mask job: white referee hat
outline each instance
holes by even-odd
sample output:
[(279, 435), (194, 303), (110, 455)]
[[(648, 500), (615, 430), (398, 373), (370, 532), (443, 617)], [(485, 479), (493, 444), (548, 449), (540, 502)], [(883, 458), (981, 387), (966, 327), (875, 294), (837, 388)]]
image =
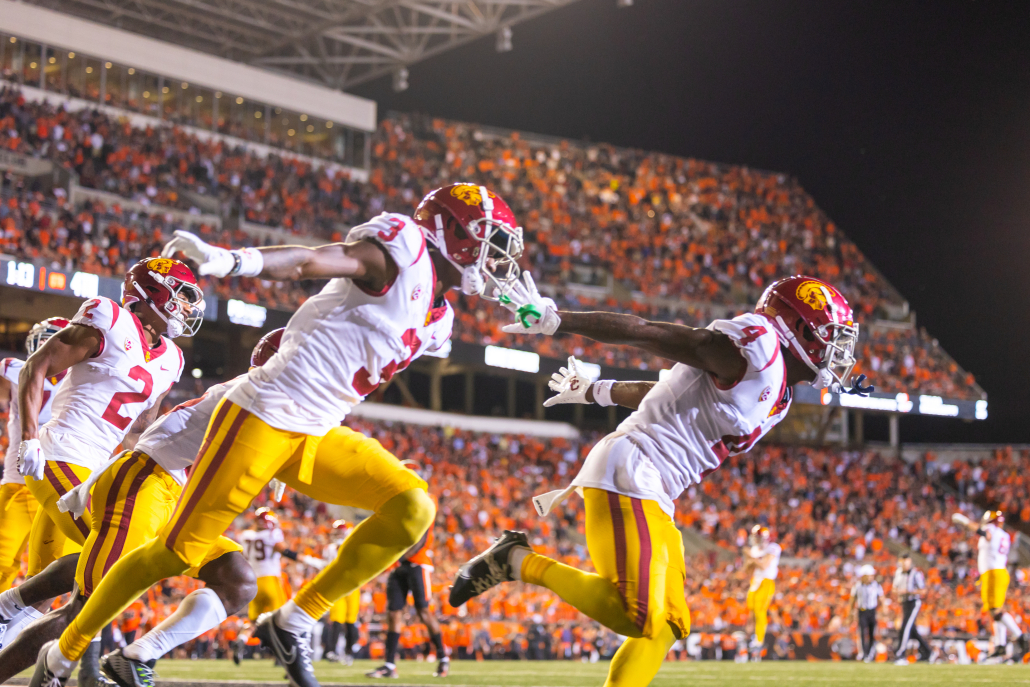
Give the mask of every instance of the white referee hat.
[(866, 564), (859, 568), (858, 573), (859, 577), (870, 576), (876, 576), (876, 570), (872, 565)]

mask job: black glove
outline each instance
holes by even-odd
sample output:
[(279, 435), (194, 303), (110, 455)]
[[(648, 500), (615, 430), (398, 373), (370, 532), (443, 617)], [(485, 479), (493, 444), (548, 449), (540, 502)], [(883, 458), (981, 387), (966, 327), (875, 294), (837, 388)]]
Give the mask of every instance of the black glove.
[(865, 386), (862, 385), (868, 377), (864, 373), (857, 378), (858, 379), (852, 378), (852, 386), (849, 388), (842, 388), (841, 393), (845, 393), (862, 397), (866, 397), (875, 391), (875, 386), (870, 384)]

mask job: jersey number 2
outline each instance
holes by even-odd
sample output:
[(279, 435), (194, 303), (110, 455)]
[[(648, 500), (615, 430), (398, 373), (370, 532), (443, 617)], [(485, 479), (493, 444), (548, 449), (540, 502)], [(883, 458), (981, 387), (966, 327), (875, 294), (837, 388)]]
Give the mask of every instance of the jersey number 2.
[(138, 381), (143, 381), (144, 385), (142, 392), (116, 392), (101, 417), (121, 430), (125, 430), (133, 420), (131, 418), (121, 415), (119, 411), (124, 404), (144, 402), (148, 400), (153, 389), (153, 380), (151, 374), (144, 368), (140, 366), (133, 366), (127, 375), (132, 379)]

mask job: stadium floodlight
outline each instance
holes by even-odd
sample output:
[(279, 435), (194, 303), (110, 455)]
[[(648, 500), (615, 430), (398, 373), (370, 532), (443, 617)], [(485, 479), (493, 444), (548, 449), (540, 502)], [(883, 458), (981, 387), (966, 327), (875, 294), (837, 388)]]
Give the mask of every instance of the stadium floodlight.
[(392, 87), (395, 92), (402, 92), (408, 89), (409, 85), (408, 79), (409, 75), (408, 69), (404, 67), (399, 67), (393, 74)]
[(617, 7), (622, 8), (630, 7), (634, 5), (634, 0), (616, 0)]
[(512, 38), (513, 32), (511, 26), (505, 26), (498, 31), (497, 36), (496, 49), (498, 53), (508, 52), (513, 49)]

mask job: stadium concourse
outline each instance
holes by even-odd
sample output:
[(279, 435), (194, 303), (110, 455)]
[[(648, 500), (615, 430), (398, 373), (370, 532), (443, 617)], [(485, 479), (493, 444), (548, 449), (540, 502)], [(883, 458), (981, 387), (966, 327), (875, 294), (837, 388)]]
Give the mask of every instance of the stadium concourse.
[[(369, 168), (362, 171), (291, 156), (258, 154), (249, 144), (199, 136), (191, 127), (149, 123), (86, 106), (64, 107), (41, 91), (19, 88), (20, 75), (7, 71), (0, 95), (0, 150), (49, 161), (74, 177), (70, 183), (53, 185), (6, 171), (0, 191), (0, 243), (7, 255), (104, 276), (119, 275), (140, 256), (155, 255), (174, 229), (185, 228), (226, 247), (272, 244), (288, 238), (306, 242), (342, 240), (350, 226), (383, 211), (409, 212), (426, 191), (457, 178), (492, 184), (511, 204), (527, 231), (527, 263), (539, 274), (542, 287), (569, 309), (603, 308), (696, 325), (744, 311), (776, 277), (804, 272), (839, 283), (863, 321), (859, 368), (883, 391), (973, 400), (985, 397), (982, 389), (916, 322), (906, 303), (795, 181), (784, 175), (604, 145), (587, 146), (454, 122), (391, 113), (372, 134)], [(766, 524), (784, 551), (777, 593), (770, 607), (768, 657), (853, 657), (856, 637), (847, 610), (858, 564), (871, 563), (889, 594), (898, 553), (912, 550), (925, 568), (929, 592), (920, 622), (948, 660), (973, 661), (985, 647), (991, 619), (981, 614), (973, 540), (947, 519), (958, 509), (972, 516), (987, 506), (1003, 508), (1012, 522), (1030, 523), (1030, 508), (1023, 503), (1030, 458), (1025, 451), (1000, 451), (977, 464), (945, 462), (928, 453), (908, 462), (875, 450), (762, 444), (745, 456), (732, 458), (677, 503), (677, 522), (690, 546), (686, 587), (694, 632), (671, 657), (730, 658), (746, 648), (748, 575), (741, 556), (752, 524)], [(455, 659), (542, 658), (591, 660), (612, 655), (620, 639), (547, 592), (519, 584), (497, 588), (457, 610), (447, 605), (447, 587), (458, 567), (504, 529), (529, 529), (540, 551), (587, 570), (582, 501), (572, 498), (546, 519), (538, 519), (529, 498), (566, 483), (599, 435), (558, 438), (519, 434), (503, 423), (487, 433), (453, 428), (459, 419), (422, 421), (406, 414), (403, 422), (349, 417), (348, 424), (379, 439), (387, 449), (416, 463), (438, 501), (432, 596)], [(611, 367), (658, 371), (669, 364), (655, 357), (574, 337), (533, 339), (504, 334), (480, 304), (469, 301), (456, 320), (455, 337), (467, 343), (508, 345), (556, 358), (572, 354)], [(339, 514), (290, 491), (280, 504), (264, 493), (255, 503), (278, 510), (289, 548), (318, 557)], [(318, 288), (286, 287), (258, 279), (203, 280), (205, 292), (290, 311)], [(361, 656), (382, 658), (386, 606), (385, 575), (362, 590)], [(177, 577), (149, 590), (141, 625), (156, 626), (198, 583)], [(218, 629), (175, 651), (178, 657), (227, 657), (243, 621), (232, 617)], [(1026, 570), (1017, 572), (1008, 603), (1024, 627), (1030, 623)], [(428, 657), (431, 645), (416, 623), (401, 634), (402, 657)], [(878, 619), (883, 661), (901, 618), (899, 604), (891, 603)], [(298, 590), (311, 569), (287, 562), (283, 572), (287, 590)], [(251, 525), (244, 517), (230, 536)]]

